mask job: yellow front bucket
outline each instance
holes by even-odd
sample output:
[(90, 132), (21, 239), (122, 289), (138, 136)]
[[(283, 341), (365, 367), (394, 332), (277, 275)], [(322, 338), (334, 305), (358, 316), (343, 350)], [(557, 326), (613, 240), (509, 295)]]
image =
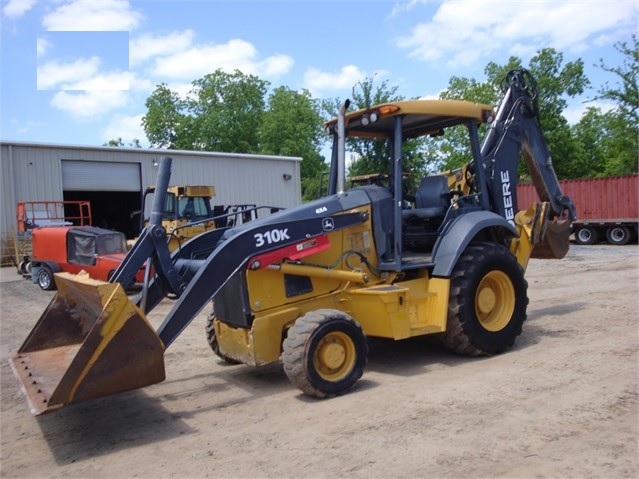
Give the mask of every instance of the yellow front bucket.
[(128, 298), (120, 284), (93, 280), (85, 274), (73, 275), (66, 273), (55, 274), (57, 293), (11, 362), (11, 366), (27, 398), (32, 414), (37, 415), (56, 410), (67, 404), (93, 399), (158, 383), (165, 379), (164, 360), (164, 346), (144, 315)]

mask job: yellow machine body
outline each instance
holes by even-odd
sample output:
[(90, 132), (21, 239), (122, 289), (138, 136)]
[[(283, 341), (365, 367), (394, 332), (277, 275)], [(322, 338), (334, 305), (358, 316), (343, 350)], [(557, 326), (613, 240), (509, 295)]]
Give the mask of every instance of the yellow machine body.
[[(280, 357), (282, 337), (294, 321), (308, 312), (326, 308), (343, 311), (356, 319), (367, 336), (400, 340), (415, 336), (444, 332), (446, 327), (449, 281), (441, 278), (429, 278), (425, 271), (419, 278), (394, 284), (397, 274), (385, 274), (378, 278), (366, 264), (360, 264), (354, 269), (348, 258), (343, 255), (344, 251), (358, 252), (368, 257), (377, 257), (369, 221), (358, 226), (328, 234), (329, 248), (305, 258), (304, 262), (314, 266), (283, 262), (277, 265), (245, 272), (250, 306), (254, 314), (254, 321), (251, 329), (233, 327), (219, 317), (215, 322), (215, 330), (220, 349), (228, 357), (248, 365), (261, 365), (278, 361)], [(309, 278), (311, 282), (308, 293), (296, 296), (293, 300), (287, 298), (282, 275), (294, 275)], [(370, 215), (370, 208), (360, 210)], [(336, 258), (341, 258), (339, 263), (335, 264)]]

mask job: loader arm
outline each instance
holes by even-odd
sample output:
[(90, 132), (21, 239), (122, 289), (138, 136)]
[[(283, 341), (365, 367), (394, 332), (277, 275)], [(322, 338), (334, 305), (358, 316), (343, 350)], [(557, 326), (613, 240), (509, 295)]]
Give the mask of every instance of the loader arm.
[[(156, 332), (166, 348), (171, 344), (212, 298), (241, 267), (253, 256), (305, 241), (327, 232), (326, 217), (316, 214), (317, 206), (309, 205), (292, 216), (285, 211), (230, 229), (218, 229), (194, 237), (171, 254), (168, 248), (164, 229), (160, 224), (162, 207), (170, 176), (171, 158), (165, 158), (161, 161), (151, 221), (110, 281), (126, 284), (146, 261), (153, 266), (154, 277), (144, 284), (142, 290), (134, 302), (146, 315), (168, 295), (173, 295), (177, 301)], [(342, 229), (367, 220), (366, 214), (358, 213), (331, 215), (331, 231)], [(321, 211), (337, 213), (343, 211), (338, 195), (321, 200)]]
[[(180, 259), (175, 263), (182, 266), (183, 271), (190, 271), (186, 289), (182, 292), (171, 310), (158, 329), (157, 333), (166, 348), (170, 345), (233, 275), (237, 271), (246, 265), (249, 259), (259, 254), (303, 242), (327, 232), (326, 216), (309, 217), (291, 221), (284, 212), (280, 215), (272, 215), (269, 221), (255, 221), (247, 224), (247, 227), (238, 232), (236, 228), (227, 232), (228, 238), (222, 238), (219, 244), (205, 260), (192, 260)], [(362, 223), (369, 218), (363, 213), (346, 213), (331, 216), (331, 232)], [(198, 242), (196, 237), (192, 242)]]
[[(143, 285), (143, 297), (145, 296), (150, 275), (150, 269), (154, 269), (160, 280), (167, 284), (172, 292), (179, 292), (185, 287), (173, 265), (166, 239), (166, 232), (162, 226), (163, 210), (171, 175), (172, 159), (168, 157), (163, 157), (160, 162), (158, 171), (156, 191), (153, 200), (149, 223), (143, 230), (140, 236), (131, 249), (120, 266), (115, 271), (109, 282), (127, 285), (133, 283), (133, 279), (138, 270), (147, 262), (145, 281)], [(147, 308), (142, 307), (145, 313)]]

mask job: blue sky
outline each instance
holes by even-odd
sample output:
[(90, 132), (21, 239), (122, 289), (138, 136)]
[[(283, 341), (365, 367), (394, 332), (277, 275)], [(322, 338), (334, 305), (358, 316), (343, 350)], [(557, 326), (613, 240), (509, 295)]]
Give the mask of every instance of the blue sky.
[(639, 25), (639, 3), (635, 0), (367, 0), (279, 1), (273, 0), (4, 0), (0, 3), (1, 39), (0, 140), (98, 146), (119, 136), (127, 143), (135, 138), (148, 146), (140, 121), (146, 111), (144, 103), (157, 84), (166, 83), (172, 90), (186, 95), (192, 81), (218, 69), (254, 74), (275, 86), (284, 85), (297, 90), (306, 88), (317, 98), (347, 98), (357, 81), (374, 76), (398, 87), (398, 93), (406, 97), (436, 97), (453, 75), (484, 80), (483, 69), (490, 60), (502, 65), (513, 54), (526, 63), (540, 48), (553, 47), (564, 55), (564, 62), (582, 58), (593, 87), (578, 101), (573, 101), (565, 115), (572, 123), (579, 119), (585, 103), (605, 81), (614, 86), (618, 79), (594, 66), (602, 59), (609, 66), (620, 66), (624, 58), (612, 46), (617, 42), (630, 42)]

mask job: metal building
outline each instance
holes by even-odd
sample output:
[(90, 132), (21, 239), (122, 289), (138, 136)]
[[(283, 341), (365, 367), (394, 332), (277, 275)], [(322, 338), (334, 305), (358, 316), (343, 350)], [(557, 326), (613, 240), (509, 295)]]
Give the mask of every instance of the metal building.
[(214, 185), (216, 193), (212, 205), (251, 204), (287, 208), (301, 204), (300, 167), (301, 158), (264, 155), (112, 147), (96, 147), (18, 142), (0, 142), (1, 200), (0, 234), (6, 246), (8, 238), (12, 238), (16, 230), (16, 206), (17, 202), (52, 201), (91, 201), (93, 224), (126, 232), (132, 212), (141, 208), (142, 192), (156, 181), (158, 161), (165, 155), (173, 158), (171, 185)]

